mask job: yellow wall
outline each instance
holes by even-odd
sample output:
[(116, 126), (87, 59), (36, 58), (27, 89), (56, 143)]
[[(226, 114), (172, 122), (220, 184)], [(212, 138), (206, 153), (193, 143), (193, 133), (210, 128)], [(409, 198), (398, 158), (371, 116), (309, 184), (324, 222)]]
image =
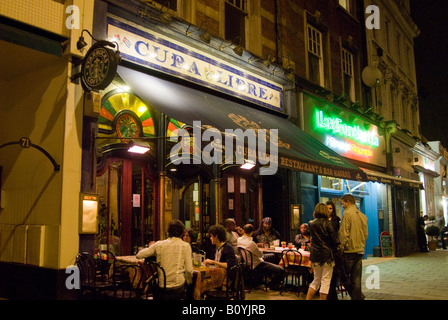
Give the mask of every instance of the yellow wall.
[[(70, 81), (71, 71), (70, 54), (82, 56), (87, 50), (79, 51), (75, 47), (82, 29), (92, 30), (93, 12), (93, 0), (56, 1), (52, 0), (1, 0), (0, 5), (0, 14), (55, 33), (71, 37), (70, 46), (63, 57), (57, 57), (6, 42), (0, 41), (1, 70), (0, 79), (0, 145), (26, 137), (49, 153), (61, 167), (60, 172), (55, 172), (52, 164), (45, 156), (34, 148), (24, 149), (17, 145), (10, 146), (0, 149), (0, 163), (2, 167), (0, 223), (0, 261), (23, 263), (51, 268), (65, 268), (75, 262), (75, 257), (79, 250), (79, 198), (81, 178), (82, 133), (83, 115), (83, 89)], [(67, 29), (66, 20), (69, 14), (65, 13), (66, 7), (72, 4), (80, 9), (80, 29)], [(86, 34), (86, 42), (92, 42)]]

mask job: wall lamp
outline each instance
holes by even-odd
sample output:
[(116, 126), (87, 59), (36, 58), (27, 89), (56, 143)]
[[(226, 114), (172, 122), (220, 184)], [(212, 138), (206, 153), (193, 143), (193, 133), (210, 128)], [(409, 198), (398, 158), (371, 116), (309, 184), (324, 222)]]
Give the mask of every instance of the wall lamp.
[(189, 31), (189, 30), (192, 25), (190, 23), (186, 31), (186, 35), (189, 36), (201, 30), (205, 22), (205, 28), (204, 32), (201, 33), (199, 37), (202, 41), (206, 43), (210, 43), (211, 39), (211, 37), (208, 31), (208, 19), (202, 22), (198, 29), (192, 32)]
[(335, 99), (336, 101), (341, 102), (346, 102), (348, 97), (346, 93), (342, 93), (340, 96)]
[(295, 80), (295, 69), (293, 65), (289, 65), (286, 67), (285, 74), (288, 80), (293, 81)]
[(86, 29), (83, 29), (79, 38), (76, 45), (78, 50), (80, 50), (84, 48), (87, 44), (83, 36), (83, 33), (86, 32), (89, 34), (92, 39), (98, 43), (102, 43), (101, 42), (106, 45), (115, 48), (116, 46), (118, 55), (119, 53), (119, 46), (117, 42), (112, 42), (104, 40), (99, 40), (93, 37), (91, 33)]
[(265, 67), (268, 68), (270, 67), (271, 63), (275, 61), (275, 60), (276, 59), (269, 54), (268, 55), (265, 59), (257, 58), (256, 57), (252, 55), (249, 59), (248, 61), (249, 63), (258, 61), (262, 62)]
[[(160, 14), (157, 20), (155, 17), (154, 19), (159, 21), (166, 25), (170, 25), (172, 21), (172, 17), (170, 13), (168, 12), (169, 8), (166, 4), (170, 5), (170, 1), (169, 0), (162, 3), (160, 10)], [(141, 0), (141, 2), (146, 4), (146, 7), (144, 11), (143, 10), (139, 10), (137, 11), (140, 16), (141, 17), (145, 17), (150, 18), (151, 16), (147, 9), (148, 9), (148, 5), (154, 5), (154, 2), (150, 0)], [(166, 11), (163, 11), (163, 8), (166, 8)]]
[(220, 47), (219, 45), (219, 50), (222, 51), (226, 48), (231, 46), (234, 45), (236, 46), (233, 49), (234, 53), (240, 56), (242, 56), (244, 51), (240, 44), (241, 43), (241, 39), (240, 37), (236, 37), (236, 38), (232, 40), (230, 44), (223, 46), (223, 44), (225, 40), (222, 41)]
[(85, 29), (83, 29), (81, 33), (81, 35), (78, 40), (76, 45), (78, 50), (80, 50), (84, 48), (87, 44), (83, 36), (83, 33), (86, 32), (88, 33), (93, 40), (97, 41), (99, 40), (95, 39), (89, 31)]
[[(159, 18), (163, 24), (164, 23), (166, 25), (170, 25), (172, 21), (172, 17), (171, 14), (168, 13), (169, 7), (165, 5), (167, 4), (170, 5), (170, 1), (168, 0), (169, 1), (165, 1), (160, 10), (160, 14)], [(164, 6), (166, 9), (166, 11), (164, 13), (162, 10)]]

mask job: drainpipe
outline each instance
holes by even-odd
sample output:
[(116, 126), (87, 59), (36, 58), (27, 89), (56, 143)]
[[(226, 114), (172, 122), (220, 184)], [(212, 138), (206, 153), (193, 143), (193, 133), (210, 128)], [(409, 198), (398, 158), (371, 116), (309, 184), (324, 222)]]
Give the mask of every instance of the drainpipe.
[(282, 51), (281, 30), (281, 15), (280, 2), (281, 1), (277, 0), (275, 2), (275, 24), (276, 44), (276, 54), (277, 62), (281, 63), (282, 57)]

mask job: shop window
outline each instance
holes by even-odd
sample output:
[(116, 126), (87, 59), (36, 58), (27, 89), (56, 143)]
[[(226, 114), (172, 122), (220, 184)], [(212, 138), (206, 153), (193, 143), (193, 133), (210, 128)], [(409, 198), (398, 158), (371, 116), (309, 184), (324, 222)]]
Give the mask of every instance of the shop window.
[(245, 47), (246, 38), (245, 35), (246, 31), (245, 20), (248, 14), (247, 11), (247, 4), (246, 0), (225, 0), (225, 39), (231, 41), (235, 44), (242, 45), (240, 46)]
[(368, 193), (367, 186), (366, 182), (354, 181), (350, 180), (346, 180), (347, 182), (347, 188), (349, 193), (358, 194), (363, 194)]
[(335, 190), (341, 191), (343, 187), (343, 180), (338, 178), (323, 176), (321, 178), (321, 188)]

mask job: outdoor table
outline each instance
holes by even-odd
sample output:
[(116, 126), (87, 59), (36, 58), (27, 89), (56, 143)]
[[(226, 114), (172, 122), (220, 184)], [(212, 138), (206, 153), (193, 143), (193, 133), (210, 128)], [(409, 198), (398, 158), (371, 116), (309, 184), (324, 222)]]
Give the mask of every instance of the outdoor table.
[[(302, 250), (304, 249), (299, 249), (298, 251), (300, 254), (301, 252), (302, 258), (300, 266), (305, 267), (311, 267), (311, 263), (309, 259), (310, 255), (311, 254), (307, 251)], [(290, 264), (292, 263), (295, 265), (297, 265), (294, 260), (294, 256), (292, 253), (288, 253), (288, 259), (285, 259), (287, 264), (286, 267)], [(283, 260), (282, 258), (279, 264), (279, 265), (283, 266)]]
[(198, 267), (193, 267), (193, 282), (194, 286), (193, 293), (193, 300), (200, 300), (204, 292), (207, 291), (222, 287), (225, 283), (227, 271), (223, 268), (206, 266), (202, 266)]
[[(145, 264), (145, 260), (143, 259), (137, 259), (135, 255), (130, 255), (132, 256), (116, 256), (115, 258), (116, 262), (116, 266), (118, 267), (122, 265), (138, 265), (142, 268), (135, 269), (138, 271), (137, 278), (134, 279), (139, 279), (142, 278), (142, 281), (140, 282), (140, 286), (142, 289), (144, 285), (144, 281), (145, 281), (147, 277), (147, 273), (150, 271), (146, 268)], [(132, 273), (130, 275), (131, 278), (134, 278)], [(141, 274), (141, 270), (143, 270), (144, 274)], [(134, 283), (139, 283), (139, 281), (134, 281)], [(131, 273), (134, 271), (130, 269)]]
[[(295, 248), (291, 249), (279, 247), (274, 248), (276, 249), (266, 248), (260, 248), (260, 250), (264, 253), (273, 253), (277, 255), (281, 258), (283, 253), (284, 250), (296, 250)], [(311, 267), (311, 263), (309, 260), (310, 253), (309, 252), (299, 248), (298, 252), (300, 252), (302, 256), (302, 259), (301, 266), (307, 267)], [(293, 262), (294, 258), (295, 257), (291, 254), (290, 253), (291, 257), (288, 257), (288, 261), (289, 261)], [(279, 265), (283, 266), (283, 263), (282, 259), (280, 259)]]

